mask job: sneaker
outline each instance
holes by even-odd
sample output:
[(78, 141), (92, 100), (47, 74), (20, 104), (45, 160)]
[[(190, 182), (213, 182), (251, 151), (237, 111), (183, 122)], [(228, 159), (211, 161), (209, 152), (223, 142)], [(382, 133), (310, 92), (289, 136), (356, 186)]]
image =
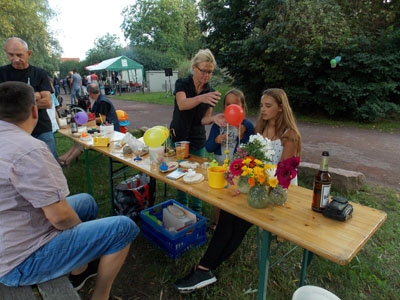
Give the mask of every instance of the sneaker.
[(88, 279), (93, 277), (97, 275), (97, 271), (99, 262), (99, 259), (97, 259), (93, 261), (88, 263), (88, 267), (85, 271), (78, 275), (74, 275), (70, 274), (69, 279), (73, 287), (76, 291), (80, 290), (84, 285)]
[(213, 283), (217, 281), (217, 280), (213, 273), (209, 270), (207, 271), (199, 269), (195, 266), (190, 274), (183, 278), (178, 280), (174, 283), (175, 288), (179, 290), (182, 293), (189, 293), (194, 291), (194, 290), (202, 288)]

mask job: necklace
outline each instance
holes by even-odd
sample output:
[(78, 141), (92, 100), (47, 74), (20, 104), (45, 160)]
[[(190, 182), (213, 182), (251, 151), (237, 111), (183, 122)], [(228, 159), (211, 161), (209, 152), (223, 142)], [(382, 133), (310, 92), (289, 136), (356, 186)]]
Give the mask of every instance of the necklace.
[(265, 137), (271, 140), (275, 137), (275, 133), (273, 133), (273, 134), (270, 138), (269, 130), (269, 126), (267, 125), (265, 129)]

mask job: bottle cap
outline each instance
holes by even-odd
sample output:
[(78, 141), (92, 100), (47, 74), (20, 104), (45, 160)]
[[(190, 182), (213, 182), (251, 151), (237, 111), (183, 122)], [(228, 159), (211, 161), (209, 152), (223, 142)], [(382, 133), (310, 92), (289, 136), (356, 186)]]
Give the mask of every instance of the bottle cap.
[(323, 151), (322, 156), (329, 156), (329, 152), (327, 151)]

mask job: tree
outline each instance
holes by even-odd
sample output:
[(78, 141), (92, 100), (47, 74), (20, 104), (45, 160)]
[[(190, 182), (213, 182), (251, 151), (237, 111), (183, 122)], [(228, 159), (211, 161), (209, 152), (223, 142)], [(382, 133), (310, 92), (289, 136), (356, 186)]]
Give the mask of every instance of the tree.
[(106, 33), (106, 34), (96, 39), (94, 43), (94, 47), (90, 49), (86, 52), (86, 58), (83, 63), (87, 66), (88, 65), (94, 64), (110, 58), (116, 57), (121, 55), (123, 48), (121, 44), (118, 36), (114, 34)]
[(181, 57), (190, 57), (197, 51), (200, 44), (200, 30), (198, 24), (198, 12), (195, 0), (137, 0), (136, 3), (125, 8), (123, 12), (124, 20), (121, 26), (124, 32), (126, 38), (129, 38), (132, 46), (146, 48), (166, 54), (169, 57), (175, 59), (177, 63)]
[[(279, 87), (285, 89), (294, 107), (308, 112), (315, 111), (362, 120), (372, 120), (383, 117), (389, 112), (400, 108), (393, 103), (398, 102), (400, 82), (400, 55), (397, 50), (400, 36), (400, 31), (393, 28), (398, 19), (390, 17), (378, 29), (373, 26), (369, 29), (360, 29), (361, 21), (354, 21), (352, 17), (365, 21), (369, 17), (359, 15), (367, 12), (375, 16), (389, 7), (379, 5), (370, 9), (357, 10), (359, 6), (344, 5), (345, 1), (314, 0), (253, 0), (249, 1), (231, 0), (220, 1), (202, 0), (200, 5), (204, 18), (201, 25), (203, 32), (207, 32), (206, 41), (216, 56), (219, 65), (227, 69), (235, 80), (234, 84), (246, 91), (247, 99), (255, 105), (259, 100), (262, 90), (269, 87)], [(337, 55), (343, 55), (343, 60), (337, 69), (331, 69), (329, 61)], [(398, 15), (398, 8), (391, 14)]]
[[(12, 1), (4, 0), (0, 0), (0, 39), (3, 41), (9, 37), (16, 36), (21, 38), (26, 41), (33, 54), (29, 62), (43, 68), (49, 72), (53, 72), (57, 69), (61, 51), (58, 41), (54, 39), (47, 27), (50, 18), (55, 16), (54, 11), (50, 9), (47, 0), (16, 0)], [(3, 64), (9, 63), (3, 51), (1, 51), (0, 58), (0, 63)]]

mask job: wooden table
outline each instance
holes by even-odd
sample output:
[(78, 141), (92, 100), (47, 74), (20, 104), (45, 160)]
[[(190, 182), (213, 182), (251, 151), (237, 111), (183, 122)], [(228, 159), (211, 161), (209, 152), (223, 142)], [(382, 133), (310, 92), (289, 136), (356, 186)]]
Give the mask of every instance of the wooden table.
[[(271, 235), (276, 235), (297, 245), (304, 249), (300, 282), (300, 286), (303, 285), (308, 264), (312, 254), (316, 254), (340, 265), (348, 264), (383, 223), (388, 215), (384, 212), (355, 203), (352, 203), (354, 210), (352, 218), (345, 222), (336, 221), (325, 217), (321, 214), (311, 210), (312, 194), (311, 190), (293, 185), (288, 191), (288, 199), (284, 206), (275, 206), (262, 209), (254, 209), (247, 204), (246, 195), (235, 196), (235, 187), (231, 186), (227, 189), (216, 189), (210, 188), (206, 180), (199, 184), (189, 185), (183, 183), (182, 179), (172, 180), (165, 178), (166, 174), (159, 171), (158, 167), (151, 163), (148, 154), (140, 161), (134, 161), (132, 155), (124, 156), (121, 150), (110, 147), (91, 147), (91, 148), (113, 159), (147, 174), (178, 189), (190, 194), (210, 204), (226, 211), (262, 228), (262, 244), (259, 248), (259, 262), (260, 268), (258, 296), (258, 300), (265, 300), (266, 296), (270, 250)], [(198, 157), (193, 157), (188, 160), (201, 163), (206, 160)], [(207, 180), (206, 170), (200, 167), (195, 170), (204, 174)], [(174, 157), (167, 159), (172, 161)]]

